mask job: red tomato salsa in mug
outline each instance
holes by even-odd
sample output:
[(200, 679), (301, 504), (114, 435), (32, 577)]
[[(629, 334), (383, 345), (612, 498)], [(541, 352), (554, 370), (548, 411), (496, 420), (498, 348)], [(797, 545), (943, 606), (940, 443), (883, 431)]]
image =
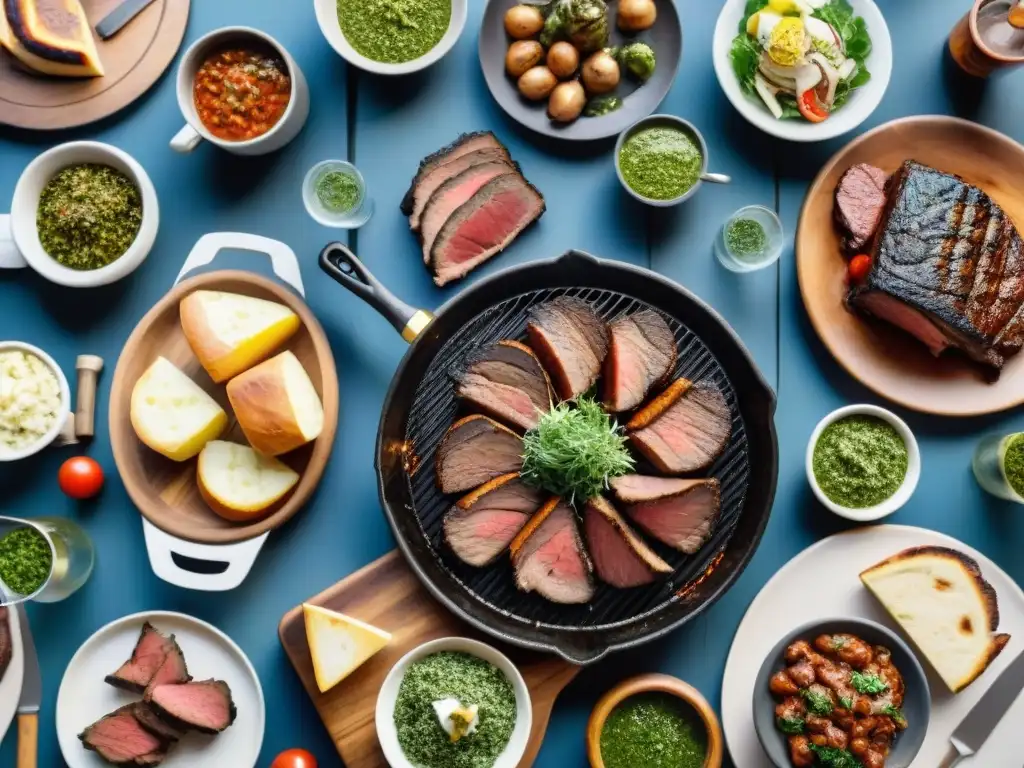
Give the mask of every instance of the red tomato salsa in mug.
[(239, 142), (258, 138), (271, 130), (284, 115), (291, 99), (291, 79), (287, 73), (286, 65), (276, 53), (253, 48), (232, 48), (217, 51), (206, 58), (194, 79), (194, 100), (199, 119), (207, 130), (221, 140)]

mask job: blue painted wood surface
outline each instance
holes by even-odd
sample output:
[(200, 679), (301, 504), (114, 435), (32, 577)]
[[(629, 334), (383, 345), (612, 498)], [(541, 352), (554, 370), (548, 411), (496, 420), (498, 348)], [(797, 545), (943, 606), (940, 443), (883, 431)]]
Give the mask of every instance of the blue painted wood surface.
[[(134, 323), (166, 291), (194, 241), (210, 230), (250, 231), (286, 241), (300, 254), (309, 303), (327, 329), (338, 364), (343, 400), (335, 453), (320, 490), (302, 514), (272, 537), (248, 581), (231, 594), (211, 595), (181, 591), (157, 580), (148, 568), (138, 516), (115, 475), (102, 417), (95, 444), (88, 450), (108, 471), (108, 487), (96, 503), (73, 504), (56, 490), (56, 470), (68, 451), (50, 451), (34, 460), (0, 468), (0, 509), (5, 514), (66, 514), (84, 523), (98, 544), (97, 573), (80, 593), (61, 605), (29, 607), (43, 668), (44, 698), (40, 727), (40, 767), (62, 766), (54, 735), (53, 708), (62, 672), (79, 644), (102, 624), (128, 613), (150, 609), (180, 610), (210, 621), (229, 633), (254, 661), (267, 695), (268, 726), (260, 766), (288, 746), (306, 746), (327, 766), (340, 764), (325, 731), (278, 645), (275, 628), (284, 611), (393, 547), (379, 508), (372, 468), (373, 441), (382, 399), (405, 345), (384, 321), (315, 270), (316, 253), (335, 233), (315, 225), (302, 209), (299, 188), (305, 169), (322, 158), (351, 156), (366, 176), (378, 212), (350, 242), (381, 279), (408, 302), (434, 309), (460, 288), (434, 289), (396, 205), (419, 159), (465, 130), (495, 129), (549, 202), (548, 214), (508, 252), (470, 279), (518, 262), (555, 255), (571, 247), (652, 267), (705, 297), (733, 323), (780, 394), (779, 425), (782, 455), (778, 500), (764, 542), (750, 567), (727, 596), (692, 624), (667, 638), (589, 669), (562, 695), (537, 766), (585, 765), (584, 730), (589, 709), (607, 686), (636, 672), (660, 670), (688, 679), (717, 704), (728, 644), (746, 606), (767, 578), (802, 547), (839, 527), (813, 502), (803, 478), (803, 454), (808, 434), (822, 414), (847, 401), (878, 401), (839, 370), (810, 329), (800, 302), (790, 246), (776, 269), (738, 277), (717, 266), (711, 251), (716, 229), (735, 208), (755, 202), (778, 208), (791, 239), (803, 194), (817, 169), (845, 140), (807, 148), (766, 138), (744, 123), (722, 96), (712, 71), (709, 42), (720, 3), (681, 2), (685, 34), (684, 59), (675, 87), (661, 109), (693, 120), (709, 141), (712, 169), (734, 176), (731, 188), (706, 187), (684, 208), (654, 212), (638, 206), (617, 187), (608, 143), (558, 156), (559, 147), (522, 132), (490, 99), (477, 66), (476, 33), (483, 2), (473, 0), (466, 34), (449, 57), (427, 72), (398, 82), (349, 71), (321, 38), (309, 2), (286, 4), (272, 0), (194, 0), (187, 42), (220, 25), (247, 24), (273, 33), (290, 49), (309, 79), (315, 102), (307, 129), (291, 147), (268, 159), (237, 160), (204, 146), (190, 157), (175, 156), (165, 144), (180, 123), (171, 73), (137, 104), (99, 125), (60, 134), (0, 130), (0, 198), (10, 194), (23, 167), (39, 152), (60, 141), (89, 137), (114, 143), (136, 156), (154, 178), (164, 219), (157, 245), (144, 267), (122, 284), (84, 294), (63, 290), (26, 273), (0, 273), (0, 337), (26, 340), (46, 348), (70, 372), (76, 353), (99, 353), (108, 360), (98, 408), (105, 415), (110, 372)], [(915, 112), (961, 114), (1024, 140), (1024, 71), (993, 82), (984, 91), (957, 78), (945, 62), (945, 36), (968, 4), (959, 0), (881, 0), (896, 46), (896, 66), (889, 94), (868, 126)], [(937, 528), (984, 550), (1021, 582), (1024, 564), (1015, 554), (1024, 538), (1024, 514), (982, 495), (970, 476), (969, 459), (976, 439), (988, 430), (1021, 429), (1024, 419), (1016, 413), (956, 423), (905, 414), (920, 438), (925, 468), (920, 489), (895, 521)], [(270, 270), (257, 258), (233, 254), (215, 265)], [(14, 765), (14, 732), (0, 743), (0, 766)]]

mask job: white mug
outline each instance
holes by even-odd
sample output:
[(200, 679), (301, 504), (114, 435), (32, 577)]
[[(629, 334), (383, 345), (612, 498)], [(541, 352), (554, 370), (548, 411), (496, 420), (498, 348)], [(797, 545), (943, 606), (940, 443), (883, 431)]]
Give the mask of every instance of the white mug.
[[(226, 27), (207, 34), (194, 43), (185, 53), (177, 72), (177, 92), (179, 107), (188, 124), (170, 141), (171, 148), (180, 153), (189, 153), (205, 140), (229, 152), (240, 155), (263, 155), (279, 150), (292, 141), (303, 128), (309, 114), (310, 100), (308, 85), (296, 61), (274, 38), (258, 30), (247, 27)], [(211, 53), (232, 43), (255, 42), (272, 48), (285, 63), (292, 87), (291, 96), (285, 113), (269, 131), (257, 137), (244, 141), (230, 141), (217, 138), (202, 123), (196, 110), (194, 98), (194, 79), (203, 62)]]

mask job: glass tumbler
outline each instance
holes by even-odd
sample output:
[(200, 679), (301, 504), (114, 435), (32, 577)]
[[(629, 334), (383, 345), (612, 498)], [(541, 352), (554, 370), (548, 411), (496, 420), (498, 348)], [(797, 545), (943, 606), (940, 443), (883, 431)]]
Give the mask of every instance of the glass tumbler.
[(84, 529), (72, 520), (61, 517), (39, 517), (28, 519), (0, 516), (0, 541), (11, 532), (26, 528), (35, 529), (46, 541), (51, 551), (51, 566), (49, 575), (39, 588), (30, 594), (22, 594), (9, 587), (0, 579), (0, 605), (10, 605), (29, 600), (46, 603), (52, 603), (64, 600), (85, 584), (92, 572), (95, 560), (95, 551), (92, 541)]
[(980, 441), (973, 456), (972, 467), (976, 480), (985, 491), (1000, 498), (1024, 505), (1024, 498), (1007, 482), (1005, 463), (1006, 450), (1015, 440), (1024, 440), (1024, 433), (1014, 433), (1007, 435), (990, 435)]

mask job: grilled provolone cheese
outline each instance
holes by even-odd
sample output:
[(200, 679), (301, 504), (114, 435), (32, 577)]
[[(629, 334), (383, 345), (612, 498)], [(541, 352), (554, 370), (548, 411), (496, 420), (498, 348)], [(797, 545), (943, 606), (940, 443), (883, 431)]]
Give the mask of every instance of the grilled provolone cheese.
[(104, 72), (89, 22), (79, 0), (1, 0), (0, 5), (0, 43), (27, 67), (43, 74), (70, 77), (102, 76)]

